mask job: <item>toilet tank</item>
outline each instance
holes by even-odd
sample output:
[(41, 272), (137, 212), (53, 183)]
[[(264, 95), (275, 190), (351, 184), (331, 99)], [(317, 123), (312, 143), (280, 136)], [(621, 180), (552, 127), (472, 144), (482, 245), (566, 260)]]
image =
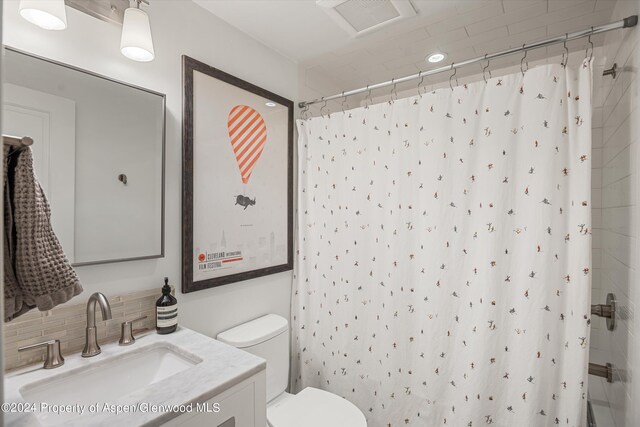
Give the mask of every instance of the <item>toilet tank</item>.
[(232, 328), (217, 335), (217, 340), (249, 352), (266, 360), (267, 364), (266, 374), (267, 403), (284, 392), (287, 387), (289, 371), (289, 335), (288, 323), (286, 319), (273, 313), (267, 315)]

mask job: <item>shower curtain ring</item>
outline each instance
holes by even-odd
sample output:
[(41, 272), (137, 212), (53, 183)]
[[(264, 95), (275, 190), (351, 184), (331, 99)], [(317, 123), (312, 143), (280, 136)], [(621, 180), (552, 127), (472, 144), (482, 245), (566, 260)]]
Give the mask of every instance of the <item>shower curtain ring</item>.
[(594, 44), (591, 39), (593, 32), (593, 25), (591, 28), (591, 34), (589, 34), (588, 38), (588, 42), (590, 46), (591, 50), (589, 55), (589, 47), (588, 45), (585, 54), (585, 59), (589, 58), (589, 61), (591, 61), (593, 57), (594, 48)]
[(301, 117), (303, 120), (307, 120), (308, 119), (309, 105), (310, 104), (305, 104), (305, 105), (301, 113)]
[[(392, 81), (391, 81), (393, 85), (390, 95), (390, 101), (388, 102), (392, 103), (396, 101), (394, 100), (397, 100), (397, 96), (396, 87), (395, 78), (392, 78)], [(395, 99), (394, 97), (395, 94)]]
[(567, 45), (568, 33), (565, 33), (565, 39), (563, 43), (564, 50), (561, 64), (563, 68), (566, 68), (569, 58), (569, 51)]
[[(323, 118), (324, 116), (324, 112), (327, 106), (327, 99), (326, 101), (324, 96), (323, 98), (322, 96), (321, 101), (323, 101), (323, 104), (320, 109), (320, 113)], [(327, 114), (330, 118), (330, 112), (327, 108)]]
[(454, 68), (455, 63), (452, 63), (451, 66), (452, 71), (453, 69), (453, 74), (450, 76), (449, 81), (451, 90), (453, 91), (454, 89), (452, 85), (452, 80), (455, 76), (456, 80), (456, 86), (458, 86), (458, 80), (456, 76), (457, 72), (457, 68)]
[[(488, 54), (485, 54), (484, 59), (487, 60), (487, 64), (485, 67), (484, 66), (482, 71), (483, 73), (483, 78), (486, 84), (488, 81), (485, 74), (485, 71), (489, 68), (490, 64), (490, 60), (487, 59)], [(492, 78), (490, 69), (489, 71), (489, 79), (491, 79)]]
[[(347, 98), (344, 94), (344, 90), (342, 93), (342, 98), (343, 100), (341, 104), (343, 114), (345, 114), (345, 110), (346, 98)], [(348, 109), (348, 104), (347, 107)]]
[(421, 86), (424, 80), (424, 75), (423, 77), (422, 72), (418, 73), (420, 74), (421, 79), (419, 83), (417, 88), (418, 90), (418, 94), (421, 99), (422, 97)]
[(365, 109), (368, 109), (372, 102), (371, 95), (371, 90), (369, 87), (369, 85), (366, 86), (367, 94), (365, 98)]
[[(523, 44), (524, 55), (522, 59), (521, 60), (521, 71), (523, 76), (524, 76), (526, 71), (528, 71), (529, 65), (528, 67), (528, 62), (525, 62), (527, 56), (527, 52), (528, 52), (525, 48), (526, 44)], [(526, 64), (526, 69), (524, 69), (524, 64)]]

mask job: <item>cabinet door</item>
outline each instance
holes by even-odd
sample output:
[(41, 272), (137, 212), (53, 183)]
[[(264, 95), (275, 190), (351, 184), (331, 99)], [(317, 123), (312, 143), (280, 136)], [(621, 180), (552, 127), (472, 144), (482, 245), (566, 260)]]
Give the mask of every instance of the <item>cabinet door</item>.
[[(246, 386), (232, 395), (218, 402), (220, 410), (216, 415), (216, 422), (212, 417), (213, 425), (217, 427), (255, 427), (254, 406), (254, 385), (253, 383)], [(200, 425), (199, 421), (205, 421), (205, 417), (197, 421), (193, 426)], [(209, 402), (216, 402), (215, 398)]]
[[(236, 389), (237, 386), (219, 395), (199, 406), (200, 410), (196, 410), (196, 403), (192, 413), (185, 413), (165, 424), (165, 426), (197, 427), (207, 426), (208, 427), (263, 427), (265, 426), (256, 424), (255, 407), (255, 382), (240, 384), (240, 388)], [(203, 409), (208, 407), (208, 412)]]

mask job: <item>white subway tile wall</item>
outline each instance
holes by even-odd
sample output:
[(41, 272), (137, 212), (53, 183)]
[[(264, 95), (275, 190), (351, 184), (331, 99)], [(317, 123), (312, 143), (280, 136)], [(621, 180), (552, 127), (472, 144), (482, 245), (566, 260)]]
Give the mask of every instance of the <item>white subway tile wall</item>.
[[(40, 349), (18, 352), (19, 347), (53, 339), (60, 339), (63, 356), (83, 350), (85, 341), (86, 315), (86, 304), (75, 304), (71, 302), (45, 312), (33, 310), (4, 325), (4, 367), (6, 371), (35, 363), (44, 360), (45, 351)], [(146, 315), (147, 318), (134, 324), (134, 330), (144, 328), (155, 329), (155, 303), (160, 295), (158, 288), (119, 296), (108, 297), (112, 314), (112, 320), (102, 321), (100, 309), (96, 309), (96, 315), (99, 344), (119, 339), (120, 335), (122, 322)]]
[[(639, 359), (634, 340), (634, 313), (640, 297), (635, 285), (635, 276), (638, 265), (636, 244), (638, 235), (637, 225), (638, 183), (640, 176), (640, 163), (638, 157), (638, 127), (639, 117), (637, 79), (640, 62), (640, 31), (637, 27), (629, 30), (612, 32), (606, 35), (603, 50), (606, 69), (617, 63), (619, 73), (616, 79), (597, 76), (594, 81), (593, 162), (592, 186), (593, 190), (593, 280), (592, 303), (604, 303), (608, 292), (616, 294), (618, 305), (616, 317), (617, 327), (613, 332), (606, 329), (605, 320), (594, 316), (592, 320), (591, 349), (590, 362), (601, 364), (614, 363), (614, 383), (593, 376), (589, 378), (589, 388), (598, 427), (638, 426), (639, 405), (633, 403), (640, 395), (632, 381), (632, 372), (638, 372)], [(632, 0), (617, 0), (612, 20), (640, 13), (640, 2)]]

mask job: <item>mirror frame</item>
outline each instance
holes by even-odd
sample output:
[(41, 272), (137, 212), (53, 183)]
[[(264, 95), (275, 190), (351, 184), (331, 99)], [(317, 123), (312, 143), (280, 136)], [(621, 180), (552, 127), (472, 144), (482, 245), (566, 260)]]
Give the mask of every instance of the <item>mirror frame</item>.
[[(165, 254), (165, 244), (166, 238), (165, 227), (166, 215), (165, 217), (166, 165), (166, 94), (119, 80), (97, 73), (68, 64), (2, 44), (4, 50), (20, 54), (79, 72), (138, 90), (162, 97), (162, 143), (161, 187), (161, 241), (159, 254), (147, 255), (136, 257), (110, 259), (94, 261), (80, 262), (71, 264), (75, 267), (105, 264), (132, 261), (164, 258)], [(5, 62), (7, 57), (3, 52)], [(2, 83), (5, 83), (3, 78)]]

